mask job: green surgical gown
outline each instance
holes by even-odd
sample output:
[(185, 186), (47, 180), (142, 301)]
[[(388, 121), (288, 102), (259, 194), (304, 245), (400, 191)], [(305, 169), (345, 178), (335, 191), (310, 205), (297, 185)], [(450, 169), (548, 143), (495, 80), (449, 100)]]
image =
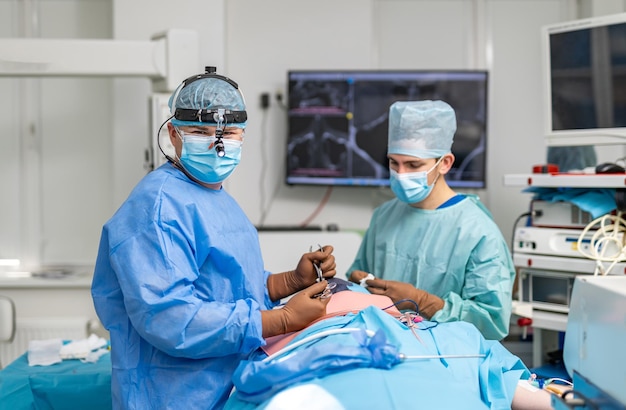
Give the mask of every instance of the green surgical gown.
[(395, 198), (387, 202), (375, 210), (356, 257), (348, 272), (360, 270), (372, 273), (378, 278), (405, 282), (442, 298), (446, 304), (431, 319), (439, 322), (464, 321), (473, 323), (487, 339), (500, 340), (508, 334), (512, 303), (512, 292), (515, 270), (507, 244), (488, 211), (475, 195), (467, 195), (465, 199), (451, 206), (433, 210), (417, 209)]

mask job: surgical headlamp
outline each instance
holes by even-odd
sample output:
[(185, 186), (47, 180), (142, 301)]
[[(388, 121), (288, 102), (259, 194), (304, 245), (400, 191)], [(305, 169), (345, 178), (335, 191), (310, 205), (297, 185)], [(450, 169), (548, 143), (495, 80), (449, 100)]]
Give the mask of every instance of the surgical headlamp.
[[(205, 73), (192, 76), (184, 80), (177, 88), (169, 100), (169, 105), (172, 115), (163, 122), (157, 132), (157, 143), (160, 150), (168, 161), (178, 168), (192, 180), (196, 182), (201, 183), (187, 171), (177, 158), (169, 155), (164, 151), (160, 141), (161, 130), (165, 124), (171, 120), (175, 128), (187, 125), (194, 126), (216, 126), (214, 149), (219, 157), (223, 157), (225, 153), (223, 139), (225, 127), (230, 125), (243, 128), (247, 120), (247, 114), (245, 110), (245, 99), (236, 82), (227, 77), (216, 74), (216, 67), (206, 66)], [(215, 88), (209, 86), (211, 99), (198, 90), (203, 88), (201, 83), (199, 87), (194, 86), (184, 91), (190, 84), (203, 79), (214, 79), (225, 84), (222, 86), (214, 84)], [(177, 107), (178, 103), (188, 108)]]
[[(247, 111), (239, 111), (222, 108), (202, 109), (198, 109), (180, 108), (176, 107), (174, 113), (174, 118), (181, 121), (200, 122), (214, 123), (218, 124), (239, 123), (244, 123), (247, 119)], [(174, 105), (180, 91), (192, 83), (202, 79), (212, 78), (221, 80), (226, 82), (241, 93), (237, 83), (231, 79), (222, 75), (216, 74), (216, 67), (210, 66), (205, 66), (205, 73), (192, 76), (185, 79), (179, 88), (177, 94), (173, 97)]]
[(235, 111), (220, 109), (204, 109), (198, 110), (190, 109), (176, 108), (174, 115), (175, 119), (182, 121), (204, 122), (211, 123), (244, 123), (247, 119), (247, 115), (246, 111)]
[(244, 101), (243, 95), (236, 82), (229, 78), (216, 73), (216, 67), (206, 66), (204, 74), (200, 74), (189, 77), (182, 82), (172, 99), (174, 105), (173, 118), (179, 121), (197, 123), (215, 124), (216, 128), (216, 138), (215, 149), (219, 157), (223, 157), (225, 153), (223, 141), (222, 141), (224, 129), (228, 124), (241, 124), (247, 122), (247, 112), (244, 110), (236, 110), (223, 107), (216, 103), (217, 107), (195, 109), (197, 108), (184, 108), (176, 107), (176, 103), (179, 95), (184, 88), (199, 80), (208, 79), (216, 79), (228, 83), (240, 96), (242, 101)]

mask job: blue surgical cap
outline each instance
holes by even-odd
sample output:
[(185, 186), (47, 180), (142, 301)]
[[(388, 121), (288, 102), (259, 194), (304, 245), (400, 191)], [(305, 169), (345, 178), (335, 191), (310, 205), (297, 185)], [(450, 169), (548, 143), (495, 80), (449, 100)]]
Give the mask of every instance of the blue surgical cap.
[[(200, 75), (198, 79), (187, 80), (180, 85), (174, 92), (170, 98), (168, 104), (173, 115), (177, 108), (197, 110), (207, 110), (224, 109), (232, 111), (239, 111), (243, 112), (246, 110), (245, 101), (243, 95), (238, 88), (221, 76), (217, 76), (213, 77)], [(216, 122), (184, 121), (174, 118), (171, 121), (174, 126), (199, 126), (216, 125)], [(247, 121), (239, 122), (228, 122), (224, 125), (234, 127), (245, 128)]]
[(410, 101), (396, 102), (391, 105), (389, 112), (388, 154), (396, 154), (407, 155), (419, 158), (438, 158), (450, 152), (456, 127), (456, 118), (454, 110), (446, 103), (442, 101), (423, 100), (425, 101)]

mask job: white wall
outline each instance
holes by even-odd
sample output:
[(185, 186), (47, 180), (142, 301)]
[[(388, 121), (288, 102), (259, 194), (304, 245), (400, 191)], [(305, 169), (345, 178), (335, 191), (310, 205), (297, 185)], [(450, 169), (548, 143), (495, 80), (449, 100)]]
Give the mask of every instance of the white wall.
[[(174, 2), (166, 0), (108, 0), (113, 6), (113, 37), (118, 40), (149, 40), (154, 34), (170, 29), (186, 29), (198, 31), (201, 47), (198, 51), (202, 67), (188, 67), (188, 76), (204, 71), (204, 65), (215, 65), (221, 68), (224, 64), (224, 49), (228, 46), (224, 40), (224, 16), (225, 12), (223, 0), (186, 0)], [(146, 79), (115, 79), (114, 84), (113, 108), (114, 132), (112, 136), (114, 159), (112, 206), (117, 207), (126, 197), (132, 188), (145, 173), (143, 165), (145, 149), (151, 137), (148, 120), (148, 97), (151, 92), (151, 83)]]
[[(274, 103), (266, 114), (257, 107), (261, 92), (284, 91), (286, 70), (303, 68), (460, 69), (485, 68), (490, 71), (490, 98), (488, 148), (488, 190), (476, 191), (492, 211), (497, 222), (507, 237), (517, 216), (528, 209), (528, 198), (516, 188), (504, 188), (503, 174), (529, 172), (533, 164), (545, 162), (545, 147), (542, 136), (540, 29), (542, 25), (568, 19), (567, 11), (575, 4), (559, 0), (477, 1), (457, 0), (321, 1), (309, 6), (287, 0), (252, 3), (244, 0), (232, 0), (228, 2), (227, 47), (226, 59), (229, 73), (240, 82), (251, 105), (251, 119), (242, 164), (229, 181), (228, 188), (241, 202), (253, 221), (258, 221), (261, 215), (260, 192), (277, 192), (265, 221), (268, 225), (300, 223), (317, 208), (327, 190), (322, 187), (288, 187), (282, 182), (284, 169), (285, 113)], [(391, 196), (388, 190), (346, 187), (333, 189), (329, 202), (312, 223), (323, 225), (337, 222), (340, 227), (362, 229), (366, 227), (373, 208)], [(263, 168), (261, 151), (269, 149), (275, 153), (268, 162), (265, 180), (259, 181), (259, 169)], [(278, 12), (264, 13), (267, 8)]]
[[(110, 213), (110, 152), (112, 128), (110, 106), (111, 84), (109, 79), (97, 78), (70, 79), (66, 78), (2, 78), (0, 84), (0, 122), (4, 172), (0, 174), (2, 197), (0, 204), (0, 258), (20, 257), (30, 263), (92, 263), (103, 218)], [(109, 0), (71, 1), (0, 1), (0, 32), (3, 37), (62, 38), (111, 38), (111, 9)]]
[(513, 224), (517, 216), (528, 211), (529, 195), (520, 193), (520, 187), (505, 187), (503, 183), (504, 174), (531, 173), (532, 165), (546, 162), (546, 148), (543, 138), (543, 109), (540, 26), (560, 21), (563, 2), (557, 1), (529, 0), (524, 2), (496, 1), (489, 2), (486, 8), (486, 23), (488, 27), (489, 66), (491, 75), (488, 157), (487, 161), (489, 173), (486, 203), (506, 238), (511, 238)]
[[(3, 151), (3, 161), (0, 161), (0, 193), (2, 200), (0, 200), (0, 258), (15, 258), (20, 252), (20, 212), (20, 191), (19, 187), (20, 171), (20, 146), (18, 138), (12, 137), (18, 134), (18, 107), (15, 98), (0, 97), (0, 123), (2, 130), (0, 141)], [(0, 1), (0, 37), (12, 37), (17, 31), (17, 24), (19, 20), (14, 9), (13, 4)], [(15, 96), (18, 89), (19, 83), (10, 78), (0, 78), (0, 94), (6, 96)]]
[[(147, 40), (155, 33), (170, 28), (190, 28), (199, 31), (201, 65), (217, 65), (219, 71), (239, 82), (248, 102), (249, 122), (242, 163), (226, 184), (255, 224), (267, 209), (266, 225), (299, 224), (316, 211), (328, 189), (320, 187), (287, 187), (283, 182), (285, 155), (286, 114), (274, 99), (266, 112), (259, 108), (260, 93), (286, 93), (286, 70), (310, 68), (487, 68), (490, 72), (490, 99), (488, 149), (488, 188), (477, 192), (492, 211), (505, 236), (509, 238), (515, 218), (527, 209), (529, 197), (517, 188), (503, 186), (504, 174), (529, 172), (533, 164), (545, 162), (545, 146), (542, 136), (540, 26), (581, 17), (582, 13), (605, 14), (625, 11), (624, 1), (528, 0), (271, 0), (260, 2), (245, 0), (133, 0), (95, 0), (35, 1), (0, 0), (0, 36), (19, 37), (27, 35), (19, 26), (31, 24), (15, 18), (18, 9), (28, 3), (39, 7), (40, 26), (34, 36), (59, 37), (113, 38), (123, 40)], [(5, 159), (0, 166), (0, 182), (8, 200), (0, 201), (0, 257), (9, 257), (14, 253), (31, 253), (45, 263), (94, 261), (101, 227), (143, 175), (144, 150), (150, 137), (147, 103), (151, 83), (142, 79), (94, 79), (30, 80), (42, 88), (27, 89), (27, 107), (17, 104), (25, 80), (0, 78), (0, 121)], [(341, 229), (366, 229), (373, 208), (391, 196), (387, 189), (357, 188), (333, 188), (327, 203), (311, 224), (337, 223)], [(29, 123), (39, 123), (46, 128), (29, 138)], [(30, 105), (41, 106), (40, 118), (30, 119)], [(190, 73), (200, 72), (204, 67), (189, 67)], [(31, 141), (36, 149), (26, 149)]]

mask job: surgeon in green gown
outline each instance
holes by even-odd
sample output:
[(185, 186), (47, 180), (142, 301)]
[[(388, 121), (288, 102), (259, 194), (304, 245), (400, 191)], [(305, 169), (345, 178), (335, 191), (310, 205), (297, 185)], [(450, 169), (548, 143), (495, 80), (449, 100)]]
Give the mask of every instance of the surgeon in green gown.
[(475, 195), (458, 193), (448, 186), (445, 176), (452, 166), (455, 158), (451, 151), (456, 125), (456, 117), (453, 108), (443, 101), (399, 101), (390, 106), (389, 117), (388, 154), (390, 173), (390, 186), (396, 197), (375, 209), (359, 250), (347, 274), (350, 279), (367, 287), (371, 293), (388, 296), (402, 308), (414, 308), (416, 302), (421, 315), (436, 322), (466, 321), (473, 323), (487, 339), (501, 340), (508, 334), (512, 304), (512, 291), (515, 274), (513, 262), (505, 239), (486, 208)]

